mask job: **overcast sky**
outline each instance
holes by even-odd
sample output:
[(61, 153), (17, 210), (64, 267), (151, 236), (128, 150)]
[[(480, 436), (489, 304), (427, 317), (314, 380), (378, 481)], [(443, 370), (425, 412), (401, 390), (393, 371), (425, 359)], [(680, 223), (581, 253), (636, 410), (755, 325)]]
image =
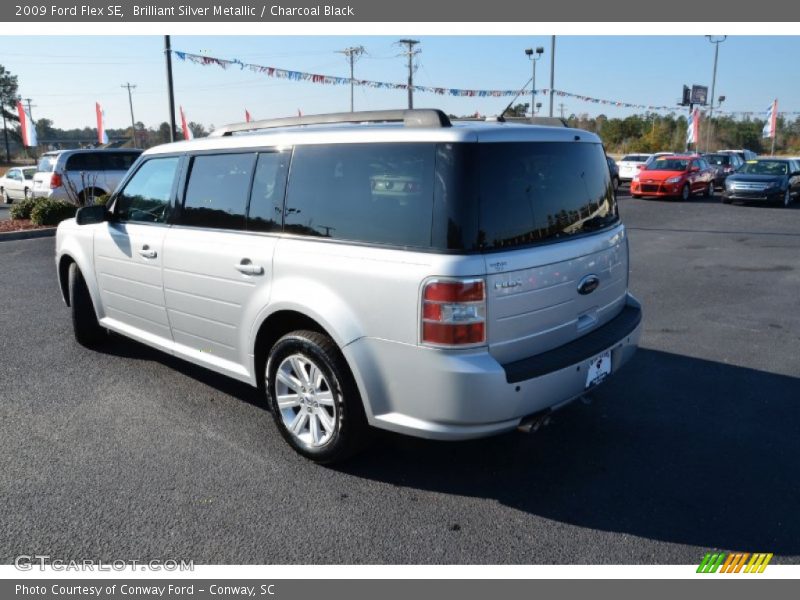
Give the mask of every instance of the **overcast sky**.
[[(135, 119), (153, 127), (169, 118), (162, 36), (3, 37), (0, 62), (19, 78), (21, 96), (32, 98), (34, 119), (50, 118), (58, 128), (94, 127), (94, 101), (104, 104), (107, 128), (128, 127), (130, 120), (127, 91), (120, 86), (128, 82), (137, 86), (133, 93)], [(558, 36), (556, 52), (556, 89), (604, 99), (644, 104), (671, 105), (678, 101), (683, 83), (711, 85), (714, 47), (703, 37)], [(245, 108), (256, 118), (327, 112), (349, 110), (349, 86), (329, 86), (275, 79), (237, 68), (224, 69), (174, 60), (176, 103), (183, 106), (188, 119), (208, 126), (243, 120)], [(406, 64), (394, 37), (342, 36), (172, 36), (173, 49), (268, 66), (346, 77), (350, 74), (346, 58), (335, 51), (362, 44), (368, 52), (356, 65), (356, 78), (405, 83)], [(524, 48), (543, 46), (546, 52), (537, 65), (537, 88), (550, 86), (550, 37), (422, 36), (415, 81), (419, 85), (476, 89), (505, 89), (522, 87), (532, 73)], [(800, 80), (796, 67), (800, 51), (800, 36), (730, 37), (721, 45), (716, 95), (727, 95), (723, 109), (762, 112), (777, 96), (780, 110), (800, 111)], [(498, 114), (511, 98), (457, 98), (417, 92), (415, 106), (436, 107), (457, 114)], [(406, 106), (406, 92), (356, 87), (355, 109), (397, 108)], [(562, 101), (566, 112), (623, 116), (636, 111), (586, 103), (571, 98), (555, 98), (557, 115)], [(550, 99), (541, 97), (546, 112)]]

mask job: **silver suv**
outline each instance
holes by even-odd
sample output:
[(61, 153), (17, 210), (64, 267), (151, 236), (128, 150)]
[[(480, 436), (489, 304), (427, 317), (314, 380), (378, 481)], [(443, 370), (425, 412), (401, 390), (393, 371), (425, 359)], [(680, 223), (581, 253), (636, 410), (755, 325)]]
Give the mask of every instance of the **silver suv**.
[(40, 157), (33, 180), (33, 195), (37, 197), (45, 197), (72, 202), (81, 205), (89, 203), (90, 199), (113, 192), (142, 151), (134, 149), (76, 149), (47, 152)]
[(71, 309), (76, 339), (87, 346), (99, 342), (108, 329), (265, 390), (278, 430), (299, 453), (318, 462), (334, 462), (358, 450), (372, 427), (433, 439), (460, 440), (496, 434), (535, 423), (598, 384), (633, 356), (640, 336), (641, 308), (628, 291), (628, 239), (618, 214), (603, 147), (595, 134), (575, 129), (484, 122), (452, 123), (438, 110), (408, 110), (312, 116), (232, 125), (205, 138), (152, 148), (141, 157), (106, 207), (87, 207), (58, 228), (56, 260), (63, 298)]

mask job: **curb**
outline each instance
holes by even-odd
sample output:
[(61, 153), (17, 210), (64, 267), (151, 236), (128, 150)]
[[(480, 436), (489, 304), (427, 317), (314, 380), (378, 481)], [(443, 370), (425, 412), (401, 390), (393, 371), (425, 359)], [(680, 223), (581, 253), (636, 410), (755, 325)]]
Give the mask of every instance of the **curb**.
[(48, 237), (54, 237), (57, 227), (51, 227), (49, 228), (27, 230), (12, 232), (6, 232), (0, 233), (0, 242), (6, 241), (10, 241)]

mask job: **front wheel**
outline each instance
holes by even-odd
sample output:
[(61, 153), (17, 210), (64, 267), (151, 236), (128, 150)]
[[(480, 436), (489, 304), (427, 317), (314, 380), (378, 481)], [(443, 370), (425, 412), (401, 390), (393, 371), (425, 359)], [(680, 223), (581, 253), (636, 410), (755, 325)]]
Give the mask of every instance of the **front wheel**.
[(368, 429), (359, 392), (344, 358), (333, 340), (318, 332), (299, 330), (283, 336), (272, 348), (267, 359), (265, 373), (267, 395), (274, 420), (282, 436), (300, 455), (322, 464), (329, 464), (346, 459), (360, 450), (367, 438)]
[(99, 324), (85, 280), (80, 270), (76, 264), (72, 263), (69, 268), (68, 281), (68, 286), (74, 337), (78, 343), (86, 347), (94, 347), (104, 340), (106, 336), (106, 332)]
[(2, 194), (3, 202), (6, 204), (11, 204), (12, 200), (5, 189), (2, 190)]
[(784, 195), (783, 204), (784, 207), (787, 208), (789, 207), (792, 201), (790, 189), (787, 189)]

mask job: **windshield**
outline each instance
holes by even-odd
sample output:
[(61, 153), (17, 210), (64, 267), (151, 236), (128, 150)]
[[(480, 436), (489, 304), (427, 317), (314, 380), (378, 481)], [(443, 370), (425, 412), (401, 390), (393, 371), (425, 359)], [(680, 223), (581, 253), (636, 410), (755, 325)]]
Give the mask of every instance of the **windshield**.
[(57, 159), (57, 155), (45, 155), (40, 158), (36, 169), (40, 172), (51, 172), (54, 170)]
[(647, 160), (648, 156), (644, 155), (626, 155), (621, 159), (622, 161), (631, 162), (644, 162)]
[(776, 176), (788, 174), (788, 164), (784, 161), (774, 161), (762, 160), (760, 161), (748, 161), (740, 170), (741, 173), (767, 175), (774, 175)]
[(704, 155), (704, 157), (711, 165), (722, 166), (726, 166), (731, 163), (731, 159), (730, 155)]
[(689, 161), (688, 159), (655, 159), (645, 170), (654, 171), (684, 171), (688, 168)]

